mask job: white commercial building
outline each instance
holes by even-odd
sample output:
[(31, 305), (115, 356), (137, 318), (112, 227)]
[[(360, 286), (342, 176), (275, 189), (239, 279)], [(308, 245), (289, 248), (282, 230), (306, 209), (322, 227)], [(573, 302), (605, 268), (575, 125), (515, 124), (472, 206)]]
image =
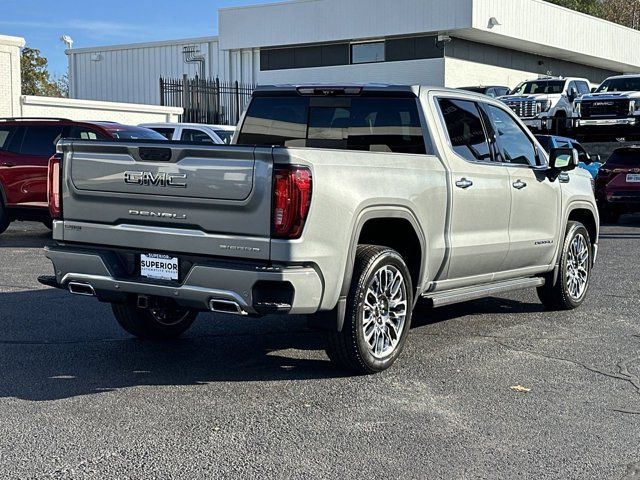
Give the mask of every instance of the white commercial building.
[(541, 75), (580, 76), (598, 83), (610, 74), (640, 71), (640, 32), (538, 0), (297, 0), (289, 2), (221, 9), (218, 16), (219, 37), (69, 50), (71, 96), (75, 98), (140, 103), (160, 103), (159, 78), (201, 75), (226, 81), (248, 84), (317, 82), (321, 83), (372, 82), (443, 85), (453, 87), (479, 85), (504, 85), (512, 87), (521, 81)]

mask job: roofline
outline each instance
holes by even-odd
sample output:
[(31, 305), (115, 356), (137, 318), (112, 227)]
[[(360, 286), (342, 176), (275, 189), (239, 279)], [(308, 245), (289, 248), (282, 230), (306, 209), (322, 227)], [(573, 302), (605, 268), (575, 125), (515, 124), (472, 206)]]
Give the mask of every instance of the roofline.
[(26, 45), (26, 40), (21, 37), (2, 35), (0, 35), (0, 44), (2, 45), (11, 46), (15, 47), (22, 48)]
[(210, 36), (189, 38), (169, 40), (123, 44), (118, 44), (103, 46), (88, 47), (68, 49), (64, 51), (67, 55), (79, 53), (90, 53), (116, 50), (133, 49), (168, 46), (169, 45), (182, 45), (194, 43), (210, 43), (219, 41), (219, 36)]

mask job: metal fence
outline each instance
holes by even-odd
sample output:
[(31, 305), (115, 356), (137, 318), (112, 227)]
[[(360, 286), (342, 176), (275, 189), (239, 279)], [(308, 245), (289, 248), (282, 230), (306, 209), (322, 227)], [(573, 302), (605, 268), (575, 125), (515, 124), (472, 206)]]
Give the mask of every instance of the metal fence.
[(179, 121), (183, 122), (228, 125), (235, 125), (239, 122), (240, 116), (247, 105), (256, 86), (236, 82), (222, 82), (218, 79), (202, 79), (197, 76), (192, 79), (185, 75), (181, 78), (160, 78), (160, 89), (161, 105), (166, 106), (181, 107), (185, 110)]

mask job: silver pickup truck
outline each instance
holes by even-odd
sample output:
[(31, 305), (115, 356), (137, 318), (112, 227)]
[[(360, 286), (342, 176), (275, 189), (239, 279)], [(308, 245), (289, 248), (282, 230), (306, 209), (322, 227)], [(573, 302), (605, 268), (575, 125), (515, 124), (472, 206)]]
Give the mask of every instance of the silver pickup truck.
[(525, 288), (537, 288), (542, 304), (551, 309), (574, 309), (584, 301), (597, 251), (599, 220), (588, 172), (577, 169), (577, 153), (569, 148), (552, 150), (549, 157), (507, 105), (486, 96), (438, 88), (375, 85), (358, 87), (263, 86), (256, 91), (231, 146), (207, 146), (172, 143), (61, 141), (50, 166), (49, 199), (57, 244), (45, 252), (54, 265), (55, 276), (41, 277), (42, 283), (111, 303), (115, 318), (125, 330), (140, 338), (167, 339), (187, 331), (199, 311), (241, 315), (307, 314), (310, 326), (327, 332), (329, 358), (352, 371), (371, 374), (388, 368), (402, 351), (417, 301), (436, 307)]

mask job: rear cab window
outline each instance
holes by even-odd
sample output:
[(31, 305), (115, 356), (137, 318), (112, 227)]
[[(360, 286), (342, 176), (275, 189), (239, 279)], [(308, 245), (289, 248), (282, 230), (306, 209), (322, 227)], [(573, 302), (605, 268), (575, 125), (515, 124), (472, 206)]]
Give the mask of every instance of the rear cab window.
[(266, 97), (254, 97), (249, 107), (238, 137), (237, 144), (322, 148), (410, 154), (424, 154), (432, 152), (426, 146), (416, 97), (405, 98), (370, 96), (312, 96), (285, 95)]
[(208, 144), (215, 144), (214, 140), (206, 133), (202, 131), (195, 129), (183, 129), (180, 140), (186, 142)]

